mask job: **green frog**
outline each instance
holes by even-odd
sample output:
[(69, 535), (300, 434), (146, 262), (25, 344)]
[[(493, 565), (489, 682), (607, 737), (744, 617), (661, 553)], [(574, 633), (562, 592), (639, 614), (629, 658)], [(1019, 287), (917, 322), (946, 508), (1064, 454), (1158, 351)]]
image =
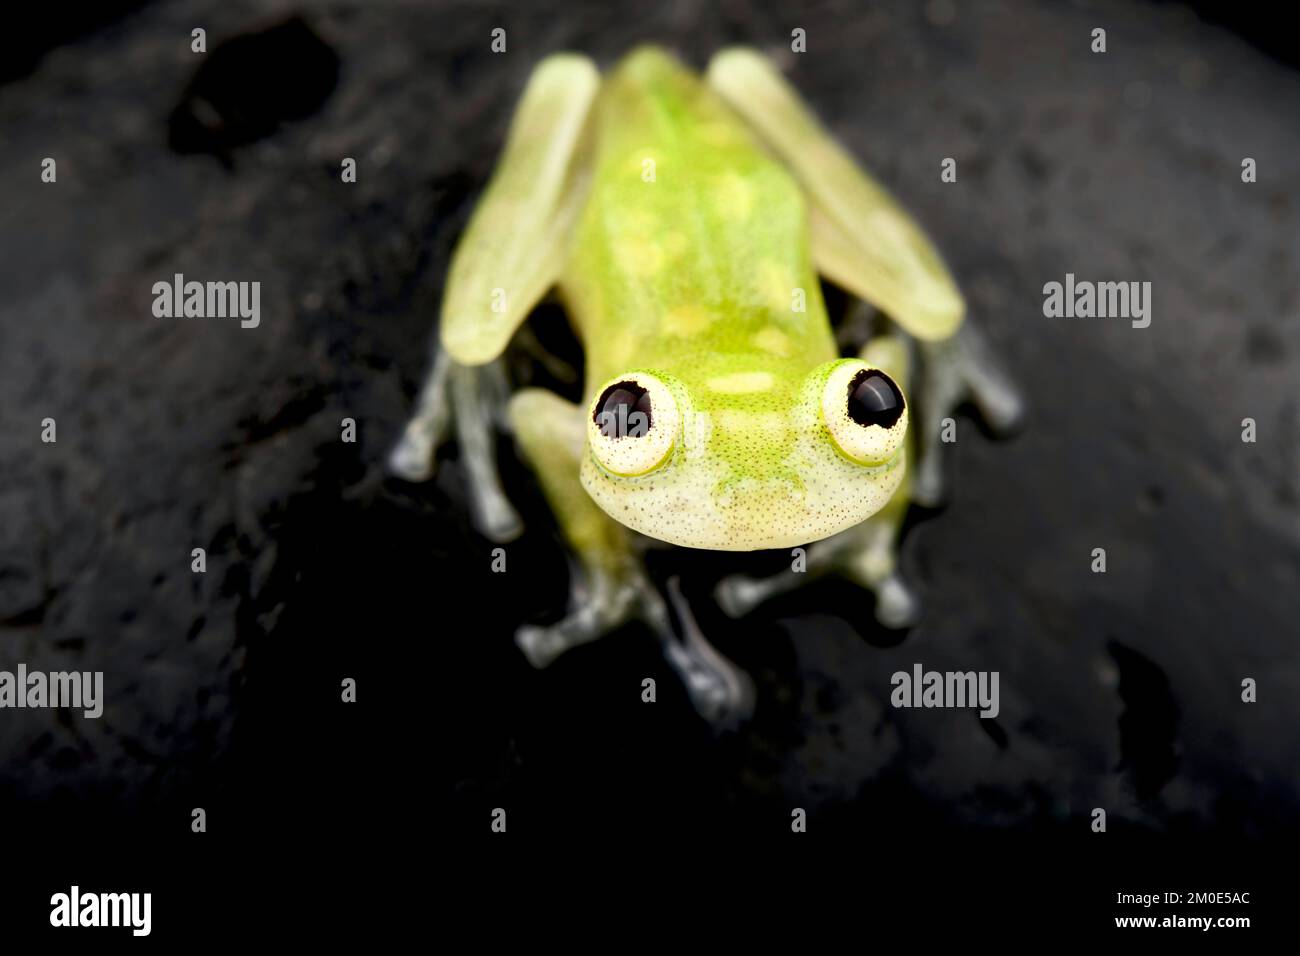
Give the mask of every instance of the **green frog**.
[[(521, 532), (521, 520), (503, 493), (493, 462), (494, 421), (504, 421), (545, 494), (573, 559), (571, 610), (553, 626), (522, 626), (515, 640), (536, 667), (637, 617), (652, 626), (701, 714), (721, 726), (743, 720), (754, 703), (750, 680), (705, 640), (674, 579), (662, 594), (643, 569), (646, 540), (712, 550), (798, 549), (791, 569), (771, 579), (724, 577), (715, 596), (726, 613), (740, 617), (769, 597), (828, 571), (842, 573), (876, 595), (876, 617), (892, 628), (909, 624), (917, 603), (896, 569), (898, 533), (909, 503), (941, 500), (943, 478), (937, 451), (942, 423), (958, 403), (972, 398), (995, 428), (1010, 428), (1022, 416), (1022, 402), (965, 316), (964, 300), (939, 255), (913, 220), (831, 137), (768, 58), (746, 48), (720, 51), (702, 77), (659, 48), (634, 49), (604, 79), (583, 55), (554, 54), (535, 67), (512, 123), (503, 154), (453, 255), (444, 293), (439, 349), (414, 414), (391, 458), (392, 471), (412, 481), (431, 476), (435, 448), (454, 430), (459, 434), (476, 525), (491, 541), (508, 541)], [(555, 289), (584, 350), (586, 375), (583, 405), (536, 387), (511, 392), (500, 358), (539, 300)], [(836, 334), (821, 293), (820, 275), (859, 300)], [(907, 397), (913, 378), (920, 384), (915, 409)]]

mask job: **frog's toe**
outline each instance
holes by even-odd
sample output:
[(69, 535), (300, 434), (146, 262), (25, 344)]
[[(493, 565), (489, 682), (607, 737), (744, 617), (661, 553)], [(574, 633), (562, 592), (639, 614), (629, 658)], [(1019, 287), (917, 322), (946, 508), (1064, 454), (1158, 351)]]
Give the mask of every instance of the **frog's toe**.
[(574, 627), (571, 617), (554, 626), (522, 625), (515, 633), (515, 642), (532, 666), (539, 669), (546, 667), (569, 648), (584, 641), (572, 639), (570, 632)]
[(598, 639), (632, 618), (638, 609), (641, 589), (635, 582), (618, 582), (611, 575), (599, 570), (588, 573), (576, 567), (573, 571), (568, 614), (558, 622), (549, 626), (523, 625), (516, 632), (514, 641), (535, 668), (544, 668), (570, 649)]
[(435, 443), (429, 436), (422, 434), (404, 434), (402, 438), (390, 453), (387, 464), (390, 473), (408, 482), (419, 483), (427, 481), (433, 476)]
[(740, 727), (752, 717), (754, 708), (754, 691), (749, 676), (724, 659), (727, 670), (722, 672), (713, 662), (700, 659), (688, 648), (681, 645), (670, 645), (666, 650), (666, 659), (679, 675), (697, 713), (717, 730), (731, 730)]
[(907, 629), (915, 624), (919, 616), (920, 605), (909, 586), (897, 573), (891, 573), (872, 587), (876, 597), (875, 617), (880, 624), (889, 629), (900, 630)]
[(405, 427), (397, 443), (391, 450), (387, 460), (388, 472), (403, 480), (414, 483), (423, 483), (433, 478), (436, 470), (436, 450), (447, 440), (450, 430), (450, 409), (445, 387), (433, 390), (426, 386), (416, 411)]
[(549, 626), (523, 625), (516, 631), (515, 642), (532, 666), (539, 669), (547, 667), (568, 650), (599, 638), (609, 629), (597, 612), (584, 608)]
[(484, 537), (495, 543), (506, 543), (514, 540), (522, 534), (524, 527), (522, 519), (499, 487), (489, 487), (471, 495), (471, 503), (474, 525)]
[(777, 594), (789, 590), (799, 582), (793, 572), (785, 571), (768, 578), (760, 579), (738, 574), (729, 575), (721, 580), (716, 587), (714, 595), (717, 605), (731, 618), (741, 618)]
[(451, 423), (450, 388), (449, 374), (451, 361), (445, 352), (438, 351), (431, 370), (421, 388), (416, 409), (387, 460), (388, 471), (405, 481), (418, 482), (428, 481), (435, 473), (435, 451), (448, 438)]
[(696, 711), (717, 730), (735, 729), (752, 717), (755, 698), (753, 685), (748, 675), (714, 648), (705, 637), (681, 592), (678, 580), (675, 576), (668, 581), (668, 595), (680, 627), (680, 638), (673, 638), (666, 629), (659, 629), (664, 639), (665, 658), (680, 676)]

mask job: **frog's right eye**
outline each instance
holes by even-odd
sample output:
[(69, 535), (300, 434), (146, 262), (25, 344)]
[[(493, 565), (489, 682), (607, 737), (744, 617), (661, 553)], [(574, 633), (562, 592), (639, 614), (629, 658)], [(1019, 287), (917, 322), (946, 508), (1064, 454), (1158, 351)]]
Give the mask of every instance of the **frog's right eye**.
[(645, 474), (660, 466), (670, 455), (680, 427), (680, 414), (671, 391), (660, 379), (647, 373), (634, 372), (610, 381), (599, 391), (591, 408), (587, 426), (589, 444), (596, 459), (606, 470), (616, 475), (628, 477)]

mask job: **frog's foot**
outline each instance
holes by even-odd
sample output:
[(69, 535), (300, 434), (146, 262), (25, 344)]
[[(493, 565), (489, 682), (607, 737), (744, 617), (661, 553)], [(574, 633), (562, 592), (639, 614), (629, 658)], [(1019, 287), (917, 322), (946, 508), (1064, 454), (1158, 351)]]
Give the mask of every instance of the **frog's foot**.
[(630, 579), (600, 567), (584, 569), (575, 565), (571, 570), (571, 589), (568, 615), (558, 622), (549, 626), (523, 625), (516, 631), (515, 641), (533, 666), (539, 668), (546, 667), (568, 650), (597, 639), (637, 616), (639, 608), (644, 599), (645, 584), (635, 578)]
[(645, 575), (630, 565), (618, 574), (599, 567), (573, 570), (568, 616), (550, 626), (524, 625), (516, 631), (515, 641), (533, 667), (544, 668), (567, 651), (601, 637), (627, 623), (637, 620), (649, 625), (661, 642), (665, 659), (680, 678), (696, 711), (719, 730), (740, 725), (752, 714), (753, 692), (749, 678), (708, 643), (681, 595), (675, 578), (669, 582), (669, 598), (680, 627), (680, 635), (673, 629), (667, 605)]
[(793, 566), (770, 576), (761, 578), (740, 574), (731, 574), (719, 581), (715, 589), (714, 597), (720, 608), (731, 618), (741, 618), (774, 597), (796, 590), (800, 586), (835, 570), (840, 556), (846, 547), (848, 531), (836, 535), (806, 548), (802, 570), (796, 570)]
[(720, 580), (714, 596), (724, 612), (735, 618), (743, 617), (775, 596), (792, 591), (808, 581), (827, 574), (839, 574), (872, 591), (876, 598), (875, 617), (883, 627), (902, 630), (915, 623), (919, 608), (917, 600), (896, 569), (896, 548), (899, 526), (906, 508), (905, 498), (901, 504), (890, 503), (885, 510), (861, 524), (808, 547), (804, 570), (787, 569), (766, 579), (734, 574)]
[(918, 400), (918, 462), (913, 474), (913, 498), (922, 505), (935, 506), (944, 499), (944, 478), (939, 450), (944, 422), (964, 400), (972, 400), (989, 426), (997, 433), (1006, 433), (1018, 426), (1024, 415), (1024, 404), (1019, 392), (996, 359), (981, 332), (968, 319), (954, 336), (940, 341), (918, 341), (921, 358), (921, 379)]
[(897, 528), (886, 528), (881, 524), (873, 525), (871, 518), (864, 525), (851, 530), (860, 532), (854, 550), (847, 556), (841, 572), (860, 585), (872, 591), (876, 597), (875, 617), (882, 626), (891, 629), (905, 629), (915, 624), (919, 614), (919, 603), (910, 588), (897, 571), (896, 558)]
[(707, 642), (680, 590), (678, 579), (674, 577), (668, 581), (669, 599), (679, 623), (681, 633), (679, 638), (667, 624), (666, 618), (659, 624), (652, 623), (664, 644), (665, 657), (681, 678), (696, 710), (717, 729), (726, 729), (738, 727), (752, 716), (754, 704), (754, 691), (751, 678)]
[(390, 470), (403, 479), (415, 482), (426, 481), (435, 474), (434, 455), (439, 445), (446, 441), (453, 424), (459, 439), (469, 485), (470, 508), (475, 527), (488, 539), (498, 543), (514, 539), (522, 530), (522, 520), (503, 492), (495, 459), (494, 433), (497, 425), (503, 421), (508, 389), (500, 359), (481, 366), (462, 366), (440, 350), (418, 399), (417, 409), (387, 461)]

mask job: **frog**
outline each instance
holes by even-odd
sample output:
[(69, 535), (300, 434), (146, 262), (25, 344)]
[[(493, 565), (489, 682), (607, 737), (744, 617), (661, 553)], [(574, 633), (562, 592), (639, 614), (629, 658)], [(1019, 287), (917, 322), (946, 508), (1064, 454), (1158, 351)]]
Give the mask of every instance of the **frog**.
[[(839, 574), (875, 595), (875, 616), (885, 627), (902, 628), (915, 621), (919, 602), (898, 569), (899, 532), (911, 504), (939, 504), (946, 484), (939, 454), (941, 425), (958, 405), (971, 400), (995, 430), (1010, 431), (1022, 418), (1024, 402), (973, 322), (952, 274), (920, 226), (840, 145), (769, 57), (751, 47), (724, 48), (698, 73), (663, 47), (631, 49), (605, 76), (584, 54), (552, 53), (534, 67), (515, 111), (502, 153), (450, 259), (432, 363), (388, 464), (392, 473), (413, 483), (433, 477), (438, 446), (458, 437), (475, 528), (491, 542), (507, 543), (523, 532), (520, 515), (504, 491), (494, 458), (497, 434), (510, 434), (522, 461), (535, 476), (570, 558), (570, 592), (566, 615), (552, 625), (523, 624), (513, 637), (535, 668), (635, 620), (649, 626), (699, 714), (715, 727), (738, 727), (754, 712), (753, 680), (707, 641), (676, 577), (658, 586), (644, 567), (649, 547), (670, 546), (722, 552), (791, 549), (792, 568), (768, 579), (727, 574), (713, 595), (724, 614), (740, 619), (772, 597), (824, 574)], [(584, 351), (583, 403), (571, 402), (545, 387), (514, 388), (502, 357), (540, 302), (555, 295)], [(821, 281), (843, 290), (850, 304), (833, 323)]]

